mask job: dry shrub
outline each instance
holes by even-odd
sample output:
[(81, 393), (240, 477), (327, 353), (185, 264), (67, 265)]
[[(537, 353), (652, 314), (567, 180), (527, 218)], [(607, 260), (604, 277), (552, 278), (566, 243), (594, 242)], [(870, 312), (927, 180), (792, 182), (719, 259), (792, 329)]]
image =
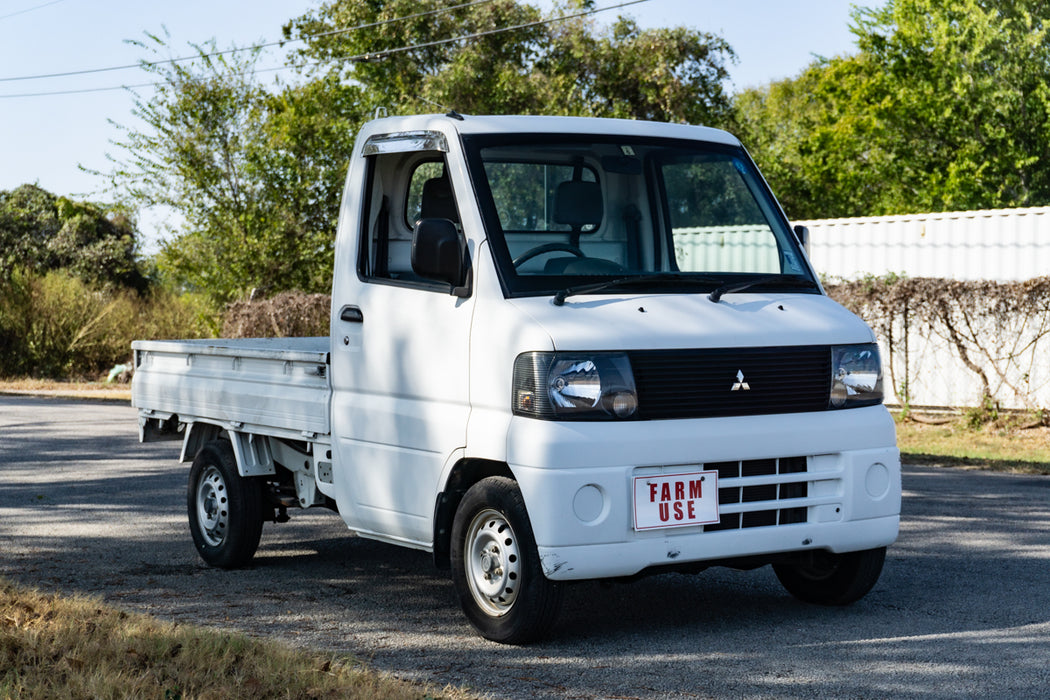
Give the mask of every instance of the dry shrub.
[(133, 291), (92, 286), (64, 271), (52, 271), (43, 275), (16, 270), (0, 287), (0, 377), (29, 376), (55, 378), (98, 378), (114, 366), (131, 359), (131, 341), (140, 338), (203, 337), (211, 334), (207, 321), (207, 309), (192, 296), (177, 296), (161, 290), (143, 298)]
[(222, 336), (229, 338), (268, 337), (302, 337), (325, 336), (329, 335), (330, 296), (323, 294), (308, 294), (297, 291), (280, 292), (272, 298), (233, 302), (223, 315)]
[(180, 698), (189, 699), (268, 698), (360, 699), (399, 700), (424, 697), (445, 697), (426, 687), (385, 678), (360, 666), (354, 659), (299, 651), (271, 642), (250, 639), (244, 636), (162, 621), (109, 608), (93, 598), (46, 595), (0, 580), (0, 697), (30, 700), (61, 698)]

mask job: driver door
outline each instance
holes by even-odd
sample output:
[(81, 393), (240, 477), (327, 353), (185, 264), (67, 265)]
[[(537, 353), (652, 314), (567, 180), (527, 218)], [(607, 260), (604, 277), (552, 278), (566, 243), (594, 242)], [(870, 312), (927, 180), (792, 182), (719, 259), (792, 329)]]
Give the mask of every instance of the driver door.
[(377, 538), (427, 548), (433, 543), (433, 509), (444, 466), (453, 453), (464, 446), (469, 412), (469, 340), (474, 298), (453, 296), (448, 285), (423, 279), (413, 272), (410, 260), (414, 224), (425, 216), (460, 221), (444, 152), (414, 151), (370, 154), (363, 192), (365, 213), (357, 227), (359, 252), (354, 269), (336, 269), (332, 308), (339, 309), (332, 321), (332, 413), (333, 447), (341, 474), (336, 487), (341, 512), (352, 529)]

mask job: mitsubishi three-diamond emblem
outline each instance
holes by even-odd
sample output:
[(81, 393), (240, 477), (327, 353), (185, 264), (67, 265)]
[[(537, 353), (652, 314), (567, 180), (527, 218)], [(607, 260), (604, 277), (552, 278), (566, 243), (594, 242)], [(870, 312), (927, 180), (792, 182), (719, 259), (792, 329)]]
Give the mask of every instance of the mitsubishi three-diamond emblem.
[(749, 384), (744, 380), (745, 378), (743, 372), (739, 369), (736, 375), (737, 382), (733, 384), (731, 391), (739, 391), (741, 390), (746, 391), (750, 390)]

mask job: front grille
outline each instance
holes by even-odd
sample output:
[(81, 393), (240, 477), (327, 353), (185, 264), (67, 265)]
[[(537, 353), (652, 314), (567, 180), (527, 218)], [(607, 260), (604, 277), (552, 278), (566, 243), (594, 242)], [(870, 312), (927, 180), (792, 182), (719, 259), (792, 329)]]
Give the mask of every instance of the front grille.
[(721, 462), (704, 464), (704, 470), (718, 470), (720, 522), (704, 526), (705, 532), (803, 523), (807, 521), (807, 507), (791, 504), (794, 500), (807, 498), (809, 494), (806, 457), (789, 457), (785, 458)]
[(638, 419), (661, 419), (759, 415), (827, 410), (831, 380), (831, 352), (829, 346), (787, 346), (785, 347), (634, 351), (628, 352), (639, 398)]

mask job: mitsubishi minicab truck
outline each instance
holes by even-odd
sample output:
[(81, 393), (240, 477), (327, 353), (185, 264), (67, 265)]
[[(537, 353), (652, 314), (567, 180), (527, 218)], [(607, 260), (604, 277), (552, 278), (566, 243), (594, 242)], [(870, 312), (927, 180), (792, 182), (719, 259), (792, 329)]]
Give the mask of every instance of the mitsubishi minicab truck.
[(802, 244), (744, 147), (727, 132), (695, 126), (586, 118), (465, 116), (454, 114), (375, 119), (362, 128), (352, 155), (336, 233), (329, 338), (135, 341), (133, 394), (142, 440), (179, 439), (189, 468), (188, 513), (192, 540), (205, 563), (230, 569), (250, 563), (265, 523), (284, 523), (295, 508), (328, 507), (357, 535), (431, 552), (436, 566), (448, 569), (466, 617), (484, 638), (522, 644), (550, 633), (565, 585), (581, 580), (629, 578), (648, 573), (771, 566), (789, 594), (814, 604), (843, 605), (863, 597), (875, 584), (898, 531), (901, 490), (894, 424), (883, 402), (879, 348), (869, 326), (826, 296)]

